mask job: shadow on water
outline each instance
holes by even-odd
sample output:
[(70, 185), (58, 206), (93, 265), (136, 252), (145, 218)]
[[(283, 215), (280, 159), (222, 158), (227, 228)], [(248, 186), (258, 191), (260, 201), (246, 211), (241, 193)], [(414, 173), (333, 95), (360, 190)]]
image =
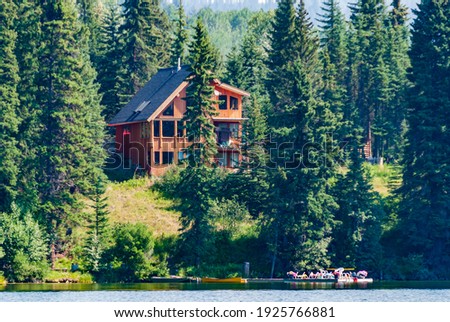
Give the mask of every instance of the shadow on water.
[(450, 281), (377, 281), (368, 284), (318, 283), (292, 283), (274, 282), (238, 284), (219, 284), (185, 283), (142, 283), (124, 284), (120, 283), (102, 284), (9, 284), (5, 286), (0, 286), (0, 292), (39, 292), (78, 291), (193, 291), (234, 290), (325, 290), (348, 289), (450, 289)]

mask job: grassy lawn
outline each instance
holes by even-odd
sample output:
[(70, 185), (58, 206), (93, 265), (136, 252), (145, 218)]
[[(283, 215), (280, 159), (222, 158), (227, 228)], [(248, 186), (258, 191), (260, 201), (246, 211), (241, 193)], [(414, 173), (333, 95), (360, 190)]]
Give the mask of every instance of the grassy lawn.
[(140, 178), (138, 179), (132, 179), (121, 182), (113, 182), (108, 185), (106, 192), (108, 199), (111, 223), (127, 223), (125, 222), (134, 223), (139, 222), (148, 225), (155, 235), (158, 236), (164, 233), (165, 235), (178, 234), (179, 224), (179, 213), (173, 210), (174, 202), (164, 198), (157, 192), (150, 189), (152, 182), (151, 178)]
[(372, 165), (367, 163), (366, 165), (372, 177), (372, 182), (374, 190), (381, 194), (384, 197), (388, 196), (392, 190), (400, 186), (401, 182), (400, 170), (396, 167), (391, 165), (386, 164), (382, 166), (376, 165)]

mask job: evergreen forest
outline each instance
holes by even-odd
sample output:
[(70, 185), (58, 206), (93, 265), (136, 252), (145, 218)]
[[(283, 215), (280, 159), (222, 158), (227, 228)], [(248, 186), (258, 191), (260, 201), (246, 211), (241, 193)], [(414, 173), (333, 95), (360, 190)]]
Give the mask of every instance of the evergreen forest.
[[(149, 281), (152, 276), (200, 276), (229, 277), (242, 275), (242, 263), (250, 262), (250, 277), (285, 277), (288, 271), (313, 271), (330, 267), (353, 267), (366, 270), (376, 279), (423, 280), (449, 279), (450, 273), (450, 0), (421, 0), (412, 13), (402, 0), (355, 0), (349, 7), (350, 15), (345, 15), (338, 0), (322, 0), (317, 18), (312, 19), (304, 0), (278, 0), (276, 9), (267, 11), (234, 10), (216, 12), (207, 8), (187, 15), (182, 3), (164, 8), (159, 0), (0, 0), (0, 283), (55, 281), (91, 282), (126, 282)], [(187, 92), (190, 105), (184, 117), (187, 136), (201, 139), (189, 147), (189, 158), (180, 165), (172, 165), (163, 177), (152, 177), (131, 167), (118, 168), (114, 161), (114, 128), (106, 125), (161, 68), (177, 66), (179, 60), (193, 72)], [(242, 163), (233, 172), (211, 163), (217, 152), (215, 133), (209, 118), (214, 112), (212, 79), (218, 79), (252, 94), (244, 102), (245, 119), (242, 134)], [(136, 221), (112, 219), (111, 212), (120, 206), (121, 197), (107, 198), (115, 186), (131, 191), (144, 182), (148, 183), (129, 202), (139, 204), (141, 196), (150, 197), (174, 218), (175, 229), (160, 227), (158, 220), (148, 220), (143, 210)], [(381, 173), (385, 182), (383, 192), (375, 186)]]

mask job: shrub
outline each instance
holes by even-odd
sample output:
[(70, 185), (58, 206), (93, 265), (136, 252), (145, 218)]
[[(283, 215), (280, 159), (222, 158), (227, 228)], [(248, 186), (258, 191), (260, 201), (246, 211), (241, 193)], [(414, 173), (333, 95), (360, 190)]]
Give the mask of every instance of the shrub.
[(48, 267), (46, 260), (48, 250), (44, 233), (36, 221), (28, 213), (22, 214), (18, 206), (12, 205), (12, 213), (8, 214), (4, 213), (0, 215), (0, 246), (3, 250), (4, 255), (0, 260), (0, 269), (4, 271), (6, 277), (9, 281), (22, 282), (42, 280), (45, 273)]

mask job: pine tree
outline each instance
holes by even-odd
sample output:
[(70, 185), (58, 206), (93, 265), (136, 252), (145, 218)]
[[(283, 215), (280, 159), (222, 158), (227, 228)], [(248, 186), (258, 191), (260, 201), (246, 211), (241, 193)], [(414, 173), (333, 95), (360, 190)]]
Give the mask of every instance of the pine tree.
[(369, 174), (364, 166), (364, 161), (360, 146), (354, 141), (350, 144), (348, 172), (340, 177), (335, 187), (333, 188), (336, 201), (340, 209), (336, 212), (335, 219), (338, 223), (333, 231), (333, 239), (330, 245), (330, 251), (332, 254), (332, 261), (333, 265), (348, 267), (363, 267), (368, 270), (379, 272), (381, 261), (381, 246), (379, 241), (381, 236), (381, 224), (383, 212), (379, 200), (378, 194), (374, 192), (370, 180)]
[[(348, 81), (348, 85), (350, 98), (350, 111), (357, 108), (359, 116), (356, 121), (355, 128), (359, 127), (363, 129), (363, 137), (364, 141), (373, 140), (375, 143), (371, 152), (371, 156), (382, 157), (382, 142), (385, 135), (380, 125), (384, 123), (384, 118), (386, 105), (385, 99), (386, 83), (380, 83), (379, 81), (383, 80), (386, 69), (381, 65), (385, 64), (384, 60), (386, 32), (384, 26), (386, 19), (386, 11), (382, 0), (359, 0), (356, 4), (351, 7), (352, 13), (351, 17), (352, 31), (351, 39), (349, 43), (350, 52), (349, 57), (349, 66), (351, 74)], [(377, 123), (375, 129), (375, 134), (373, 130), (374, 123)]]
[(88, 29), (89, 33), (88, 44), (89, 42), (89, 51), (91, 60), (94, 66), (96, 66), (97, 60), (99, 57), (98, 47), (98, 43), (100, 39), (99, 33), (100, 25), (100, 19), (101, 15), (100, 4), (98, 0), (76, 0), (79, 10), (79, 17), (84, 26)]
[(100, 30), (99, 51), (99, 57), (97, 65), (97, 70), (98, 74), (97, 79), (100, 85), (100, 92), (103, 96), (102, 97), (101, 105), (104, 106), (103, 114), (107, 122), (111, 120), (119, 111), (121, 107), (125, 104), (124, 98), (127, 97), (124, 88), (126, 83), (125, 78), (125, 72), (122, 63), (122, 40), (119, 30), (121, 23), (118, 7), (114, 5), (110, 5), (104, 17), (103, 23)]
[(98, 94), (98, 86), (94, 83), (96, 75), (90, 63), (86, 36), (77, 16), (77, 12), (73, 3), (49, 0), (43, 3), (42, 45), (39, 57), (40, 65), (38, 78), (39, 90), (39, 102), (42, 113), (41, 121), (45, 126), (41, 140), (42, 152), (40, 156), (40, 190), (42, 222), (46, 224), (51, 239), (52, 251), (52, 260), (65, 238), (64, 228), (67, 228), (69, 215), (77, 205), (77, 193), (87, 193), (94, 183), (94, 179), (101, 175), (101, 167), (104, 161), (103, 140), (104, 123), (101, 116), (100, 98)]
[(124, 23), (120, 29), (123, 34), (124, 44), (123, 48), (124, 52), (123, 63), (130, 82), (126, 87), (126, 91), (129, 96), (134, 95), (156, 73), (159, 68), (164, 67), (169, 63), (171, 42), (169, 40), (170, 32), (170, 27), (168, 18), (166, 14), (160, 7), (159, 0), (125, 0), (122, 5)]
[(214, 88), (212, 81), (216, 78), (215, 73), (217, 66), (216, 52), (210, 40), (206, 29), (201, 19), (198, 18), (196, 23), (194, 37), (190, 46), (190, 55), (192, 75), (189, 80), (190, 85), (187, 90), (186, 99), (187, 109), (183, 119), (185, 126), (188, 139), (191, 143), (189, 147), (189, 159), (191, 165), (207, 165), (213, 163), (213, 158), (217, 152), (215, 129), (212, 118), (217, 113), (214, 105), (217, 103), (213, 98)]
[(15, 54), (15, 44), (17, 35), (14, 29), (14, 23), (17, 16), (17, 7), (13, 1), (8, 0), (0, 2), (0, 212), (10, 211), (10, 206), (16, 196), (16, 190), (20, 152), (17, 146), (17, 141), (18, 127), (21, 121), (18, 112), (20, 104), (17, 87), (20, 80), (17, 60)]
[(186, 17), (184, 9), (182, 0), (180, 0), (179, 4), (178, 13), (176, 24), (175, 39), (172, 52), (171, 61), (172, 66), (176, 66), (178, 63), (178, 59), (180, 59), (181, 63), (185, 63), (186, 57), (186, 52), (187, 46), (188, 36)]
[(321, 32), (321, 44), (322, 50), (320, 56), (322, 68), (322, 98), (325, 103), (329, 104), (329, 107), (340, 123), (336, 133), (332, 133), (339, 142), (348, 139), (349, 134), (352, 130), (351, 117), (351, 109), (348, 105), (347, 86), (347, 77), (349, 72), (347, 67), (348, 55), (348, 43), (346, 22), (337, 0), (324, 1), (322, 9), (323, 14), (320, 14)]
[(17, 204), (24, 209), (34, 212), (38, 206), (39, 202), (37, 175), (39, 166), (38, 157), (40, 150), (40, 139), (43, 127), (40, 121), (41, 111), (37, 100), (38, 92), (38, 88), (36, 82), (36, 77), (39, 69), (38, 52), (40, 44), (41, 30), (41, 10), (36, 1), (30, 0), (22, 0), (16, 1), (18, 8), (18, 14), (15, 23), (15, 29), (17, 32), (17, 38), (15, 52), (18, 61), (20, 81), (17, 88), (20, 101), (20, 108), (18, 112), (22, 121), (19, 126), (17, 138), (20, 150), (22, 155), (20, 165), (20, 170), (18, 178), (18, 189)]
[(388, 33), (386, 57), (385, 59), (388, 71), (389, 85), (389, 97), (388, 108), (385, 113), (387, 126), (386, 129), (387, 134), (385, 138), (384, 150), (387, 161), (395, 162), (401, 159), (404, 142), (404, 136), (406, 129), (406, 115), (408, 99), (408, 94), (411, 84), (407, 77), (407, 70), (411, 67), (411, 63), (408, 54), (410, 46), (410, 28), (408, 22), (408, 8), (402, 4), (400, 0), (396, 0), (392, 2), (393, 8), (389, 15), (390, 21), (388, 25)]
[(89, 197), (93, 204), (92, 206), (93, 212), (87, 219), (88, 236), (85, 247), (85, 256), (87, 263), (87, 269), (92, 272), (99, 272), (102, 256), (106, 248), (106, 231), (108, 224), (108, 217), (109, 213), (108, 209), (107, 198), (103, 196), (106, 190), (104, 182), (100, 178), (96, 184), (93, 191)]
[(268, 53), (268, 62), (267, 64), (269, 72), (267, 78), (267, 89), (273, 105), (273, 109), (277, 109), (279, 104), (283, 104), (287, 99), (284, 94), (286, 88), (292, 88), (292, 75), (290, 71), (293, 58), (297, 56), (297, 51), (295, 47), (295, 43), (294, 32), (296, 15), (293, 0), (281, 0), (278, 4), (272, 24), (272, 29), (269, 36), (270, 45), (270, 49)]
[[(271, 212), (267, 212), (263, 221), (265, 228), (265, 234), (272, 252), (272, 275), (277, 271), (285, 271), (291, 269), (315, 269), (328, 265), (327, 248), (330, 240), (333, 223), (333, 212), (336, 206), (328, 191), (328, 167), (335, 168), (324, 160), (323, 150), (326, 144), (326, 126), (332, 126), (334, 122), (327, 106), (323, 104), (317, 94), (319, 90), (318, 37), (312, 29), (310, 21), (306, 11), (304, 2), (300, 1), (299, 5), (291, 21), (282, 20), (283, 25), (293, 25), (291, 33), (282, 40), (275, 40), (275, 31), (272, 34), (272, 48), (268, 55), (272, 58), (268, 67), (275, 66), (273, 58), (282, 55), (285, 48), (292, 48), (292, 52), (281, 61), (276, 74), (269, 72), (267, 85), (274, 108), (271, 115), (271, 143), (276, 145), (276, 156), (271, 154), (272, 167), (278, 167), (270, 172), (271, 194), (270, 200), (274, 200)], [(284, 17), (288, 17), (287, 12), (292, 12), (293, 4), (281, 2), (277, 10), (285, 11)], [(289, 76), (281, 85), (274, 80), (279, 79), (279, 73)], [(282, 48), (281, 53), (276, 52), (275, 48)], [(281, 27), (274, 24), (274, 31)]]
[(410, 54), (412, 66), (410, 77), (413, 83), (413, 88), (411, 93), (408, 117), (409, 128), (407, 134), (407, 142), (404, 159), (403, 185), (400, 189), (401, 202), (400, 209), (402, 254), (406, 257), (416, 255), (423, 259), (422, 267), (414, 278), (445, 278), (450, 272), (450, 256), (448, 250), (450, 246), (449, 234), (450, 212), (450, 201), (448, 193), (450, 186), (449, 144), (450, 110), (450, 21), (450, 2), (446, 0), (423, 0), (415, 13), (417, 17), (413, 23), (412, 42)]

